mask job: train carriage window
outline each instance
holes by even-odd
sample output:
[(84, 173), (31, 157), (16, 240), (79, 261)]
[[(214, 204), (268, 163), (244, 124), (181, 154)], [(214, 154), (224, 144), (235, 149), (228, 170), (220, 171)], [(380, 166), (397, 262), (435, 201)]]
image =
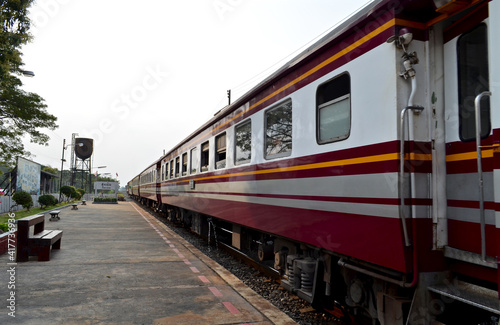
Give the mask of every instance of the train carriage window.
[(235, 147), (236, 145), (235, 154), (235, 161), (236, 165), (238, 165), (250, 162), (251, 158), (251, 120), (243, 123), (235, 127)]
[(209, 143), (208, 141), (204, 143), (203, 143), (201, 147), (201, 158), (200, 162), (201, 168), (201, 172), (203, 172), (208, 171), (209, 161)]
[(224, 133), (216, 137), (216, 144), (215, 163), (215, 168), (217, 169), (221, 169), (226, 167), (226, 133)]
[(316, 94), (317, 124), (317, 142), (320, 144), (329, 143), (345, 139), (349, 137), (351, 125), (351, 112), (350, 89), (350, 78), (349, 74), (345, 73), (319, 86)]
[(182, 174), (183, 176), (187, 175), (188, 158), (187, 152), (186, 154), (185, 152), (182, 156)]
[(170, 178), (174, 178), (174, 162), (172, 159), (170, 162)]
[(193, 174), (197, 173), (198, 163), (198, 157), (197, 148), (194, 148), (192, 149), (191, 150), (190, 170), (190, 173)]
[(265, 114), (265, 131), (266, 129), (265, 138), (265, 158), (270, 159), (288, 156), (291, 154), (292, 148), (292, 101), (288, 101), (280, 105), (267, 111)]
[[(474, 100), (477, 95), (489, 89), (488, 57), (487, 28), (486, 24), (482, 24), (459, 37), (457, 44), (458, 67), (459, 121), (460, 137), (462, 141), (470, 141), (476, 139), (475, 116), (475, 109)], [(481, 105), (481, 138), (487, 138), (491, 131), (490, 106), (489, 97), (483, 97)]]
[(175, 161), (176, 161), (175, 166), (175, 177), (179, 177), (180, 171), (180, 157), (177, 157)]

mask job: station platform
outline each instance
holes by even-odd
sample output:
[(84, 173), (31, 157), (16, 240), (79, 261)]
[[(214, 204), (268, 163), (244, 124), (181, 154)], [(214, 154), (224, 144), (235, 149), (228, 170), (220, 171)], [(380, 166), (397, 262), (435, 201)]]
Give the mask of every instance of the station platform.
[[(198, 324), (278, 324), (287, 325), (296, 323), (245, 285), (238, 279), (147, 213), (135, 202), (121, 202), (117, 204), (88, 204), (78, 206), (78, 211), (67, 208), (61, 210), (59, 221), (49, 221), (50, 215), (46, 214), (45, 229), (63, 229), (61, 249), (52, 251), (50, 262), (38, 262), (35, 256), (27, 262), (13, 263), (7, 254), (0, 256), (0, 324)], [(12, 304), (16, 308), (12, 315)]]

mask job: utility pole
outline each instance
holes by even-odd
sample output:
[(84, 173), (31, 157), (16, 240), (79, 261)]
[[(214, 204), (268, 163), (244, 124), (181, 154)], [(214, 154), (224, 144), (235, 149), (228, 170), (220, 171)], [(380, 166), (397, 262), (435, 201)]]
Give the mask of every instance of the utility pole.
[(59, 196), (59, 202), (61, 202), (61, 190), (63, 178), (63, 168), (65, 159), (64, 158), (64, 152), (66, 148), (65, 147), (65, 139), (63, 139), (63, 146), (62, 153), (61, 164), (61, 168), (60, 175), (61, 173), (60, 179)]
[(227, 90), (228, 102), (228, 106), (231, 105), (231, 90)]

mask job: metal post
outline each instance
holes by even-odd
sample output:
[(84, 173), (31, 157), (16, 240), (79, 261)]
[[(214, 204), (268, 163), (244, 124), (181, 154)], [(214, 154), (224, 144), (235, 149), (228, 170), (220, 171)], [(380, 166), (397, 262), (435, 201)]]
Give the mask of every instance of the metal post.
[(61, 192), (63, 176), (63, 172), (64, 158), (65, 143), (65, 139), (63, 139), (63, 147), (62, 151), (61, 166), (61, 170), (60, 172), (61, 176), (60, 180), (59, 197), (59, 202), (61, 202), (61, 198), (62, 194)]
[(475, 111), (476, 133), (476, 144), (477, 160), (477, 164), (479, 183), (479, 205), (480, 213), (481, 235), (481, 250), (482, 260), (485, 261), (486, 259), (485, 217), (484, 204), (484, 188), (483, 179), (482, 162), (481, 139), (481, 116), (480, 103), (483, 96), (491, 96), (491, 92), (486, 91), (476, 96), (474, 103), (475, 103)]

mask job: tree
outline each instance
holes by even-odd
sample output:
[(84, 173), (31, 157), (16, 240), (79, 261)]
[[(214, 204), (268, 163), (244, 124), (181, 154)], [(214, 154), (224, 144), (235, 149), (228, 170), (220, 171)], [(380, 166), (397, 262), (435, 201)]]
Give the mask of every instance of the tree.
[(42, 168), (42, 171), (47, 172), (54, 175), (59, 175), (60, 171), (56, 168), (54, 168), (50, 166), (46, 166)]
[(85, 190), (81, 188), (77, 188), (79, 189), (76, 189), (76, 191), (79, 195), (78, 194), (78, 199), (82, 198), (86, 192), (85, 191)]
[(41, 206), (42, 207), (46, 207), (50, 206), (55, 205), (58, 203), (57, 199), (53, 196), (49, 194), (47, 194), (39, 197), (38, 201)]
[(74, 187), (70, 186), (62, 186), (60, 190), (61, 193), (66, 196), (66, 197), (69, 201), (69, 198), (73, 197), (73, 193), (76, 193), (76, 189)]
[(17, 205), (21, 205), (26, 209), (29, 211), (29, 210), (33, 205), (33, 201), (31, 195), (28, 193), (23, 191), (19, 191), (15, 193), (12, 198), (16, 203)]
[(57, 127), (56, 122), (57, 118), (47, 112), (43, 98), (36, 94), (21, 89), (22, 81), (17, 77), (27, 72), (22, 69), (24, 64), (22, 60), (21, 46), (29, 42), (31, 37), (29, 33), (30, 23), (28, 16), (28, 9), (35, 0), (0, 0), (0, 116), (0, 162), (9, 165), (13, 165), (16, 156), (30, 156), (30, 153), (25, 150), (21, 140), (24, 135), (29, 135), (31, 142), (46, 146), (50, 138), (39, 130), (43, 128), (53, 130)]

